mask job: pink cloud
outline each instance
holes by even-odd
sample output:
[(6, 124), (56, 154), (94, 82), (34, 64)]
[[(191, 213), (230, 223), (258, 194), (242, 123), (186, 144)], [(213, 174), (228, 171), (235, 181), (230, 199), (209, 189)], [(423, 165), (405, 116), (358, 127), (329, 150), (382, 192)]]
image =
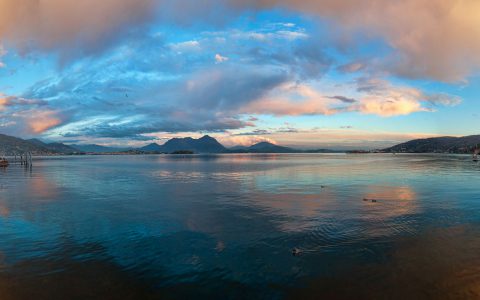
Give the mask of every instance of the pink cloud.
[(27, 51), (32, 47), (44, 50), (60, 51), (66, 56), (70, 55), (65, 51), (96, 51), (115, 37), (122, 28), (126, 29), (131, 24), (141, 24), (148, 20), (154, 10), (156, 0), (84, 0), (80, 1), (60, 0), (44, 0), (40, 1), (20, 0), (1, 0), (0, 5), (0, 40), (5, 40), (14, 45), (22, 51)]
[(61, 124), (62, 122), (60, 118), (55, 111), (46, 110), (44, 111), (37, 111), (33, 112), (28, 116), (26, 121), (28, 125), (31, 132), (35, 134), (39, 134), (45, 132), (45, 131)]
[(244, 146), (248, 146), (261, 142), (268, 142), (273, 144), (277, 144), (277, 143), (274, 139), (262, 136), (252, 136), (250, 135), (246, 136), (230, 135), (227, 135), (223, 136), (219, 136), (218, 139), (221, 143), (228, 147), (233, 146), (239, 145)]
[[(250, 103), (241, 109), (241, 112), (247, 114), (266, 114), (279, 116), (283, 116), (287, 115), (291, 116), (306, 115), (328, 115), (336, 113), (335, 109), (330, 108), (328, 104), (332, 104), (338, 101), (336, 101), (324, 96), (314, 89), (306, 85), (300, 85), (289, 83), (282, 86), (267, 96)], [(291, 100), (294, 98), (300, 98), (297, 100)]]
[(384, 117), (388, 117), (406, 115), (417, 112), (431, 112), (434, 110), (424, 104), (447, 105), (456, 105), (462, 101), (458, 97), (447, 95), (428, 95), (418, 89), (400, 86), (395, 86), (384, 80), (373, 79), (369, 79), (364, 81), (359, 82), (357, 88), (360, 92), (357, 100), (352, 99), (348, 103), (341, 100), (346, 97), (337, 96), (333, 97), (325, 95), (308, 85), (286, 84), (272, 92), (267, 96), (252, 102), (241, 108), (240, 112), (244, 114), (262, 114), (280, 116), (323, 115), (330, 115), (348, 112), (357, 112), (365, 114), (373, 114)]

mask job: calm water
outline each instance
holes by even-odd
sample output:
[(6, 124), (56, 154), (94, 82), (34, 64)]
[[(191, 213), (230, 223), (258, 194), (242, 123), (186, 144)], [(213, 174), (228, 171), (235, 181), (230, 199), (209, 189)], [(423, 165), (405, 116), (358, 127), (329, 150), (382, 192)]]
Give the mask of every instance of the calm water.
[[(469, 156), (424, 155), (296, 155), (231, 155), (182, 157), (176, 156), (108, 156), (49, 158), (36, 161), (31, 172), (15, 164), (0, 172), (0, 299), (175, 299), (179, 298), (232, 299), (426, 299), (480, 298), (480, 164), (473, 163)], [(300, 255), (292, 255), (292, 248), (299, 248)]]

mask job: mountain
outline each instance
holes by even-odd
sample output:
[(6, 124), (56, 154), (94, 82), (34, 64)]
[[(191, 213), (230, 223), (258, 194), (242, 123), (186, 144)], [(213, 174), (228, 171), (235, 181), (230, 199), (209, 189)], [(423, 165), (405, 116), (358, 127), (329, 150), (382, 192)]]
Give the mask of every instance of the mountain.
[(55, 153), (68, 154), (73, 154), (82, 152), (82, 151), (78, 149), (68, 145), (61, 143), (45, 143), (42, 141), (38, 139), (28, 139), (30, 140), (25, 140), (28, 142), (39, 147), (45, 148)]
[(174, 138), (166, 142), (162, 147), (162, 151), (170, 153), (176, 151), (184, 150), (188, 151), (192, 151), (196, 153), (222, 153), (226, 151), (226, 148), (215, 139), (207, 135), (206, 135), (199, 139), (194, 139), (189, 137), (185, 138)]
[(147, 152), (162, 152), (163, 147), (159, 145), (156, 143), (152, 143), (150, 144), (139, 149), (139, 150)]
[(21, 154), (21, 153), (30, 152), (34, 155), (49, 155), (54, 154), (57, 152), (52, 150), (45, 147), (44, 143), (38, 140), (33, 142), (10, 136), (6, 135), (0, 134), (0, 152), (8, 155), (12, 155), (16, 153)]
[(248, 147), (239, 145), (228, 149), (229, 153), (288, 153), (303, 152), (300, 150), (296, 150), (291, 148), (280, 146), (267, 142), (261, 142), (256, 144), (255, 144)]
[(419, 139), (413, 140), (393, 146), (383, 150), (389, 152), (423, 153), (472, 153), (476, 146), (480, 144), (480, 135), (471, 135), (473, 136), (457, 137), (440, 137), (423, 139)]
[(90, 153), (109, 153), (125, 151), (126, 149), (119, 148), (115, 147), (111, 147), (93, 144), (72, 144), (74, 145), (70, 145), (70, 146), (83, 152)]
[(223, 153), (227, 151), (227, 149), (215, 139), (207, 135), (198, 139), (194, 139), (190, 137), (184, 138), (175, 138), (171, 139), (164, 144), (160, 145), (153, 143), (139, 149), (140, 151), (170, 153), (178, 151), (191, 151), (195, 153)]
[(300, 152), (300, 151), (290, 148), (276, 145), (268, 142), (261, 142), (256, 144), (255, 144), (247, 148), (247, 152), (254, 153), (289, 153)]
[(81, 153), (82, 151), (68, 145), (61, 143), (48, 143), (47, 146), (47, 148), (53, 151), (58, 153), (69, 154)]
[(46, 149), (47, 144), (40, 140), (35, 138), (31, 139), (25, 140), (26, 141), (40, 147), (45, 147)]
[[(30, 152), (34, 155), (48, 155), (71, 154), (96, 153), (106, 153), (121, 152), (135, 154), (141, 154), (146, 152), (169, 153), (179, 152), (184, 153), (190, 152), (197, 153), (296, 153), (309, 152), (276, 145), (268, 142), (260, 142), (249, 147), (243, 146), (237, 146), (227, 149), (214, 138), (206, 135), (199, 139), (195, 139), (190, 137), (182, 138), (174, 138), (161, 145), (153, 143), (138, 149), (131, 149), (131, 150), (92, 144), (81, 145), (77, 144), (68, 145), (61, 143), (46, 143), (38, 139), (32, 139), (26, 140), (6, 135), (0, 134), (0, 155), (4, 153), (8, 155), (18, 154), (26, 152)], [(320, 149), (318, 150), (309, 150), (312, 152), (333, 152), (328, 150)], [(480, 142), (480, 136), (476, 136), (474, 140)]]

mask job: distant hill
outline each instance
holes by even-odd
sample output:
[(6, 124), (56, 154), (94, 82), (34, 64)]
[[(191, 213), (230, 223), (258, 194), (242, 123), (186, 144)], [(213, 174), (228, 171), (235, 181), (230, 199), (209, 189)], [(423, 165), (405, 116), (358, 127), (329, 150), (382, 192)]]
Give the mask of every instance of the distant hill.
[(127, 150), (128, 149), (124, 149), (113, 147), (111, 147), (93, 144), (72, 144), (74, 145), (70, 145), (70, 146), (83, 152), (90, 153), (108, 153), (119, 152)]
[(253, 153), (288, 153), (301, 152), (299, 151), (291, 148), (280, 146), (267, 142), (261, 142), (248, 147), (247, 151)]
[(48, 143), (47, 146), (47, 148), (53, 151), (60, 153), (68, 154), (81, 153), (82, 151), (65, 144), (61, 143)]
[(164, 144), (160, 145), (153, 143), (139, 149), (139, 150), (143, 151), (152, 152), (171, 153), (181, 151), (190, 151), (196, 153), (223, 153), (227, 151), (227, 149), (215, 139), (207, 135), (198, 139), (194, 139), (190, 137), (184, 138), (175, 138), (171, 139)]
[(303, 152), (300, 150), (298, 150), (282, 146), (280, 146), (267, 142), (262, 142), (255, 144), (248, 147), (244, 146), (235, 146), (229, 149), (230, 154), (231, 153), (290, 153)]
[(152, 143), (148, 145), (140, 148), (138, 150), (149, 152), (164, 152), (161, 150), (163, 150), (162, 146), (161, 146), (156, 143)]
[(31, 139), (25, 140), (25, 141), (33, 144), (40, 147), (45, 147), (46, 149), (46, 143), (45, 143), (42, 141), (38, 139), (33, 138), (35, 139)]
[(30, 140), (25, 140), (37, 146), (45, 148), (55, 153), (68, 154), (74, 154), (82, 152), (81, 150), (65, 144), (56, 142), (57, 143), (45, 143), (42, 141), (38, 139), (28, 139)]
[(6, 135), (0, 134), (0, 152), (8, 155), (12, 155), (16, 153), (20, 154), (21, 153), (30, 152), (34, 155), (49, 155), (57, 153), (56, 151), (47, 148), (41, 141), (35, 142), (28, 141), (18, 138)]
[(423, 153), (472, 153), (476, 146), (476, 145), (480, 145), (480, 135), (471, 135), (473, 136), (457, 137), (440, 137), (423, 139), (419, 139), (413, 140), (393, 146), (383, 150), (389, 152)]

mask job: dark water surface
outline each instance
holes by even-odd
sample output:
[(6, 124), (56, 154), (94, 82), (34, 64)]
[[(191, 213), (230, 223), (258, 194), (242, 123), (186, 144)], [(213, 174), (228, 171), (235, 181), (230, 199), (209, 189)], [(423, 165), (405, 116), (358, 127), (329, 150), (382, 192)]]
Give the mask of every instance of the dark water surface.
[[(0, 172), (0, 299), (257, 299), (480, 299), (480, 164), (474, 164), (468, 156), (426, 155), (290, 155), (153, 156), (109, 156), (46, 158), (36, 161), (31, 172), (15, 164)], [(300, 255), (292, 255), (292, 248), (299, 248)]]

